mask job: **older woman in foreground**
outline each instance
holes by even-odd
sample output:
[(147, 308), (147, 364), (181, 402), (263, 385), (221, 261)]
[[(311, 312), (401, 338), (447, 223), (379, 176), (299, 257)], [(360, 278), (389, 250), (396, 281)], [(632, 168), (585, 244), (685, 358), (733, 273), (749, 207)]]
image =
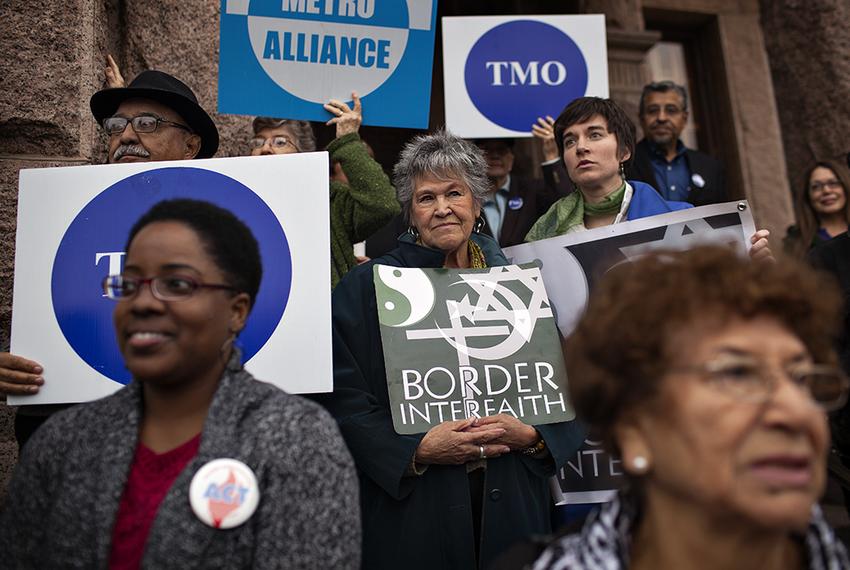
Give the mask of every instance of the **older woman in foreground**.
[(548, 480), (580, 446), (584, 433), (574, 422), (530, 427), (509, 414), (441, 423), (423, 435), (399, 435), (393, 430), (371, 265), (375, 263), (400, 267), (484, 268), (508, 263), (494, 239), (476, 232), (483, 198), (487, 193), (486, 163), (479, 148), (446, 132), (416, 138), (406, 146), (395, 169), (395, 183), (402, 209), (410, 224), (410, 231), (400, 237), (397, 250), (351, 271), (334, 290), (332, 303), (334, 338), (334, 394), (319, 398), (337, 419), (360, 472), (364, 535), (363, 568), (484, 569), (500, 551), (529, 534), (549, 530), (551, 501)]
[(724, 249), (704, 248), (685, 253), (655, 254), (611, 271), (592, 295), (588, 309), (566, 345), (570, 392), (578, 414), (603, 436), (610, 450), (621, 457), (629, 485), (589, 517), (582, 531), (551, 544), (534, 566), (535, 570), (605, 568), (609, 570), (664, 568), (712, 569), (834, 569), (850, 567), (846, 552), (825, 522), (816, 502), (824, 490), (828, 433), (826, 412), (844, 404), (849, 382), (835, 366), (832, 340), (839, 302), (836, 290), (811, 272), (795, 264), (752, 264)]

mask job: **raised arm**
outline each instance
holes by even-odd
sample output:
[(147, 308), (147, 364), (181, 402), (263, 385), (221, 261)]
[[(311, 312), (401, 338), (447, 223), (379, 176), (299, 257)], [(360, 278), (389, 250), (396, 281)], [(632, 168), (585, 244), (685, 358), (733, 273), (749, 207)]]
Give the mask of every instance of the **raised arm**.
[(331, 208), (337, 219), (341, 221), (352, 243), (364, 241), (401, 211), (392, 184), (380, 165), (370, 156), (364, 143), (359, 137), (358, 132), (362, 119), (362, 105), (356, 93), (352, 93), (353, 108), (340, 101), (332, 100), (324, 107), (335, 116), (327, 124), (336, 124), (337, 138), (328, 145), (331, 160), (339, 163), (349, 183), (332, 182), (332, 199)]

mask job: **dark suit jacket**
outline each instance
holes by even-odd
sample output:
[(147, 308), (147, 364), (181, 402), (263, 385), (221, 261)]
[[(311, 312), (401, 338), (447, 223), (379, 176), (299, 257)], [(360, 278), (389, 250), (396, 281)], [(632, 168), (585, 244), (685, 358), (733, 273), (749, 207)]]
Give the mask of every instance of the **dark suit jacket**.
[[(813, 266), (830, 274), (835, 278), (845, 300), (843, 328), (836, 343), (841, 364), (846, 373), (850, 373), (850, 233), (843, 233), (809, 251), (808, 260)], [(850, 402), (840, 410), (832, 413), (829, 417), (832, 428), (832, 434), (833, 442), (846, 457), (850, 457)]]
[[(544, 180), (534, 180), (511, 175), (508, 198), (502, 224), (499, 241), (500, 247), (507, 247), (523, 243), (528, 232), (537, 220), (558, 200), (570, 194), (574, 189), (568, 178), (563, 160), (543, 167)], [(487, 226), (486, 217), (482, 216), (485, 222), (481, 231), (492, 237), (492, 230)]]
[[(720, 162), (707, 154), (696, 150), (686, 149), (686, 158), (692, 176), (698, 173), (706, 183), (701, 189), (691, 182), (690, 187), (690, 193), (687, 201), (695, 206), (699, 206), (725, 202), (729, 200), (725, 186), (724, 168)], [(627, 170), (627, 179), (643, 181), (659, 191), (659, 186), (650, 159), (651, 151), (648, 140), (642, 139), (636, 146), (634, 156), (630, 166)]]

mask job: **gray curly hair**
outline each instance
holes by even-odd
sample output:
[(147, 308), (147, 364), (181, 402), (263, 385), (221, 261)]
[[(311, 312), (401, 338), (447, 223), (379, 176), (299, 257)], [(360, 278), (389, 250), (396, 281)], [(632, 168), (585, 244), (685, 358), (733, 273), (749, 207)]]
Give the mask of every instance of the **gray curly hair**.
[(316, 140), (310, 123), (306, 121), (296, 120), (282, 119), (267, 117), (256, 117), (253, 121), (253, 130), (255, 137), (262, 129), (272, 129), (284, 127), (290, 131), (296, 140), (294, 142), (299, 152), (311, 152), (316, 150)]
[(425, 176), (433, 176), (442, 180), (459, 180), (470, 189), (475, 203), (480, 207), (487, 197), (490, 189), (487, 175), (487, 164), (482, 151), (475, 145), (444, 130), (440, 130), (435, 133), (417, 136), (405, 146), (393, 171), (394, 183), (398, 199), (406, 222), (410, 222), (410, 209), (417, 180)]

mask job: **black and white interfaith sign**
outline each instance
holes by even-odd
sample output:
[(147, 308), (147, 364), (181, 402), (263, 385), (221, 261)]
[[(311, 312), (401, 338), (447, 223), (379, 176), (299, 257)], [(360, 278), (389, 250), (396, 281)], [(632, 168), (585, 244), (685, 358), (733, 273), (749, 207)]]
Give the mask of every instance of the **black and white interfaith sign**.
[[(656, 251), (681, 251), (704, 245), (726, 245), (746, 256), (755, 227), (749, 205), (746, 200), (699, 207), (564, 235), (507, 248), (503, 251), (512, 263), (539, 262), (546, 289), (557, 318), (557, 326), (565, 338), (573, 331), (586, 306), (590, 293), (601, 276), (617, 265)], [(560, 471), (552, 486), (559, 504), (598, 502), (606, 501), (622, 480), (617, 461), (605, 452), (598, 443), (585, 442), (575, 458)]]

